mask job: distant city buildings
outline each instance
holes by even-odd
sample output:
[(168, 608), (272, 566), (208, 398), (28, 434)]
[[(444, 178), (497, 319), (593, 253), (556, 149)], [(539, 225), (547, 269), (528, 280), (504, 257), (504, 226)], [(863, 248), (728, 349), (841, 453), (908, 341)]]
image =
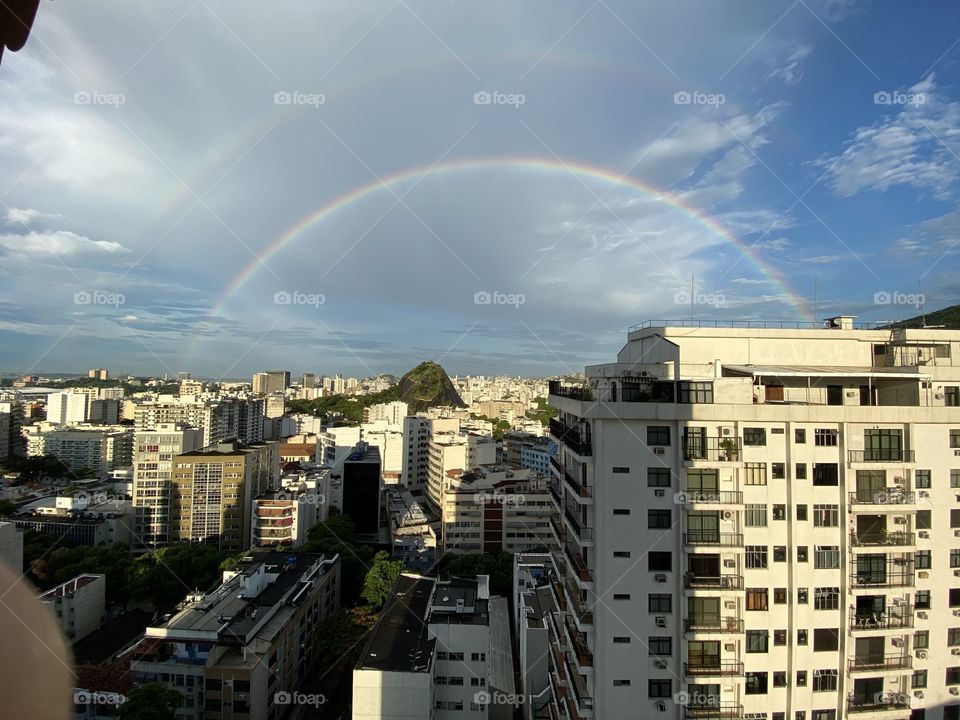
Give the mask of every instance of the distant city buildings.
[(108, 370), (101, 368), (96, 368), (88, 371), (88, 378), (105, 381), (109, 379), (109, 375)]
[(273, 393), (278, 393), (283, 394), (290, 385), (290, 372), (285, 370), (275, 370), (271, 371), (263, 371), (254, 374), (252, 380), (252, 392), (259, 395), (267, 395)]

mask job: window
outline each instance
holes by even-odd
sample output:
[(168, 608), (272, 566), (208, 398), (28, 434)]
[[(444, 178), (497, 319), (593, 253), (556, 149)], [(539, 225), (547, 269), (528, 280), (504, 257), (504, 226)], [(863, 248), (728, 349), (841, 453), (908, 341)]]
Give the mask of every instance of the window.
[(613, 515), (624, 515), (622, 516), (630, 515), (630, 510), (625, 508), (613, 508)]
[(766, 432), (765, 428), (743, 428), (743, 446), (766, 446)]
[(785, 479), (785, 464), (781, 462), (771, 463), (771, 474), (773, 479)]
[(744, 474), (744, 485), (767, 485), (767, 467), (766, 463), (745, 463)]
[(837, 651), (839, 647), (839, 630), (831, 628), (816, 628), (814, 631), (814, 641), (813, 646), (814, 652), (824, 652)]
[(775, 504), (773, 507), (773, 521), (785, 521), (787, 513), (786, 512), (786, 505), (780, 504)]
[(930, 510), (918, 510), (915, 515), (916, 527), (918, 529), (925, 529), (927, 530), (932, 529), (932, 515)]
[(951, 429), (949, 432), (949, 447), (953, 449), (960, 449), (960, 429)]
[(813, 674), (813, 692), (823, 692), (836, 691), (838, 686), (838, 670), (834, 669), (823, 669), (821, 670), (815, 670)]
[(950, 549), (950, 568), (960, 568), (960, 549)]
[(804, 563), (808, 562), (808, 546), (797, 546), (797, 563)]
[(786, 687), (787, 683), (787, 677), (786, 672), (783, 671), (773, 672), (773, 687)]
[(927, 670), (917, 670), (912, 673), (911, 686), (914, 689), (927, 688), (928, 676)]
[(648, 512), (648, 529), (668, 529), (672, 526), (671, 512), (669, 509), (663, 510), (658, 510), (650, 509)]
[(960, 589), (953, 588), (949, 590), (949, 607), (953, 608), (960, 607)]
[(798, 687), (805, 687), (807, 684), (807, 671), (802, 670), (797, 672), (797, 681), (796, 683)]
[(767, 546), (745, 546), (745, 567), (748, 569), (763, 569), (768, 567)]
[(648, 654), (651, 656), (668, 656), (672, 655), (672, 637), (668, 636), (650, 636), (648, 639)]
[(767, 505), (763, 504), (745, 504), (745, 518), (744, 522), (746, 527), (767, 527)]
[(677, 402), (687, 404), (693, 403), (698, 404), (709, 404), (713, 402), (713, 385), (709, 382), (698, 382), (680, 381), (677, 386)]
[(924, 550), (922, 551), (917, 551), (914, 558), (915, 562), (915, 569), (931, 569), (931, 550)]
[(917, 590), (914, 595), (914, 605), (915, 609), (931, 609), (930, 590)]
[(918, 631), (914, 633), (914, 649), (925, 649), (929, 648), (929, 631), (925, 630), (923, 631)]
[(745, 694), (750, 695), (763, 694), (767, 694), (768, 690), (768, 672), (746, 672)]
[(670, 426), (647, 426), (647, 446), (670, 446)]
[(813, 481), (813, 486), (837, 486), (839, 478), (837, 463), (818, 463), (814, 464)]
[(648, 553), (648, 570), (657, 572), (672, 571), (672, 553), (668, 552), (659, 551)]
[(672, 697), (672, 679), (650, 679), (648, 682), (648, 696), (651, 698), (668, 698)]
[(838, 442), (838, 431), (834, 429), (819, 428), (814, 431), (815, 446), (837, 446)]
[(748, 588), (746, 591), (746, 610), (751, 611), (764, 611), (768, 609), (768, 590), (765, 588)]
[(796, 521), (808, 521), (808, 506), (805, 504), (798, 504), (795, 509), (796, 517)]
[(786, 604), (788, 596), (786, 588), (774, 588), (774, 604)]
[(746, 633), (746, 653), (768, 653), (769, 635), (767, 631), (763, 630), (748, 630)]
[(659, 613), (663, 614), (672, 612), (672, 595), (668, 594), (653, 593), (648, 595), (648, 611), (651, 613)]
[(808, 629), (799, 629), (797, 632), (797, 644), (805, 647), (808, 643)]
[(814, 504), (813, 509), (813, 521), (815, 527), (839, 527), (839, 505)]
[(799, 480), (807, 480), (807, 463), (795, 463), (795, 478)]
[(815, 547), (814, 569), (835, 569), (839, 568), (840, 558), (839, 546), (819, 546)]
[(815, 588), (814, 601), (814, 610), (835, 610), (839, 608), (839, 588), (834, 587)]
[(929, 489), (931, 486), (931, 471), (928, 469), (919, 469), (915, 471), (915, 489)]
[(628, 636), (613, 636), (613, 644), (628, 644), (631, 642), (631, 638)]
[(953, 407), (960, 406), (960, 386), (944, 386), (944, 394), (945, 406), (951, 406)]
[(776, 646), (785, 646), (787, 642), (787, 631), (784, 629), (774, 630), (773, 636), (774, 644)]
[[(960, 510), (952, 509), (950, 511), (950, 527), (955, 529), (956, 528), (960, 528)], [(951, 471), (952, 476), (954, 471)]]
[(836, 720), (836, 710), (831, 709), (829, 710), (816, 710), (812, 711), (812, 720)]
[(798, 604), (808, 604), (808, 588), (798, 588), (797, 595), (797, 600)]
[(950, 488), (956, 488), (960, 487), (960, 470), (956, 469), (950, 469)]
[(953, 647), (960, 646), (960, 628), (948, 628), (947, 642), (948, 646)]
[(795, 436), (795, 444), (806, 444), (806, 429), (799, 428), (795, 430), (794, 436)]
[(954, 666), (946, 669), (946, 684), (950, 685), (955, 684), (960, 684), (960, 667)]
[(630, 686), (631, 682), (629, 679), (614, 679), (612, 683), (614, 687)]
[(774, 562), (787, 562), (787, 550), (786, 546), (774, 546), (773, 558)]
[(613, 551), (613, 558), (630, 558), (630, 551)]
[(670, 469), (665, 467), (648, 467), (647, 472), (648, 487), (671, 487)]
[(618, 601), (631, 600), (631, 595), (627, 593), (613, 593), (613, 599)]

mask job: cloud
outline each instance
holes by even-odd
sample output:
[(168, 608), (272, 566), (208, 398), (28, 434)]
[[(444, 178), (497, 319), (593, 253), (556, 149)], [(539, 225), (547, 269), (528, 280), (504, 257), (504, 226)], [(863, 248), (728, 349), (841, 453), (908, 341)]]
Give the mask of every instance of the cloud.
[(5, 216), (6, 221), (11, 224), (29, 225), (38, 220), (52, 220), (61, 219), (59, 215), (46, 213), (40, 211), (35, 209), (23, 208), (14, 208), (12, 207), (7, 209)]
[(769, 71), (763, 78), (767, 80), (772, 79), (777, 79), (781, 80), (788, 85), (793, 85), (797, 83), (802, 79), (801, 62), (811, 54), (813, 49), (811, 45), (799, 45), (790, 51), (783, 63), (776, 66)]
[(739, 277), (731, 280), (732, 283), (742, 285), (762, 285), (769, 284), (770, 281), (765, 279), (749, 278)]
[(837, 254), (835, 255), (822, 255), (803, 258), (798, 258), (796, 262), (811, 264), (829, 264), (838, 262), (842, 260), (850, 259), (849, 254)]
[(94, 253), (112, 255), (128, 253), (129, 249), (114, 241), (95, 240), (67, 231), (40, 232), (32, 231), (25, 235), (14, 235), (10, 234), (0, 235), (0, 247), (18, 254), (34, 255), (69, 256)]
[(906, 186), (929, 192), (940, 198), (949, 197), (960, 172), (960, 161), (948, 145), (960, 139), (960, 102), (945, 102), (938, 93), (933, 75), (903, 91), (877, 93), (880, 108), (893, 110), (876, 123), (856, 129), (840, 154), (821, 158), (814, 164), (826, 169), (829, 187), (839, 196), (847, 197), (869, 190), (880, 191)]

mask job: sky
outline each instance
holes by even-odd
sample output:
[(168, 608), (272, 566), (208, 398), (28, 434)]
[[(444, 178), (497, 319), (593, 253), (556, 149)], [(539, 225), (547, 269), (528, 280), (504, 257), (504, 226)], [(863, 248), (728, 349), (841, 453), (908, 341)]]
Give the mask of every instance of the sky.
[(747, 319), (812, 321), (843, 312), (865, 321), (895, 320), (960, 302), (960, 6), (944, 0), (921, 5), (843, 0), (674, 0), (669, 3), (632, 0), (344, 1), (85, 0), (42, 4), (29, 42), (0, 64), (0, 372), (80, 372), (96, 366), (124, 373), (236, 378), (267, 368), (356, 376), (403, 372), (423, 360), (439, 361), (451, 374), (551, 375), (613, 360), (629, 326), (650, 319)]

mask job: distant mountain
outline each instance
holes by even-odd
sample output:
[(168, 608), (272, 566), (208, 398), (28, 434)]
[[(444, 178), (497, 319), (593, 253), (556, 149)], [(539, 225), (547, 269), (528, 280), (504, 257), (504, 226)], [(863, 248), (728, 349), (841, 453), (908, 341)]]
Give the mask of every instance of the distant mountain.
[(403, 401), (408, 404), (410, 413), (423, 411), (430, 407), (443, 406), (467, 407), (453, 385), (444, 369), (438, 363), (426, 361), (404, 374), (397, 385), (380, 395), (390, 394), (391, 399)]
[(956, 330), (960, 329), (960, 305), (949, 306), (949, 307), (927, 313), (923, 316), (918, 316), (893, 323), (886, 327), (894, 328), (898, 327), (915, 328), (923, 327), (924, 321), (927, 326), (942, 325), (946, 329)]

